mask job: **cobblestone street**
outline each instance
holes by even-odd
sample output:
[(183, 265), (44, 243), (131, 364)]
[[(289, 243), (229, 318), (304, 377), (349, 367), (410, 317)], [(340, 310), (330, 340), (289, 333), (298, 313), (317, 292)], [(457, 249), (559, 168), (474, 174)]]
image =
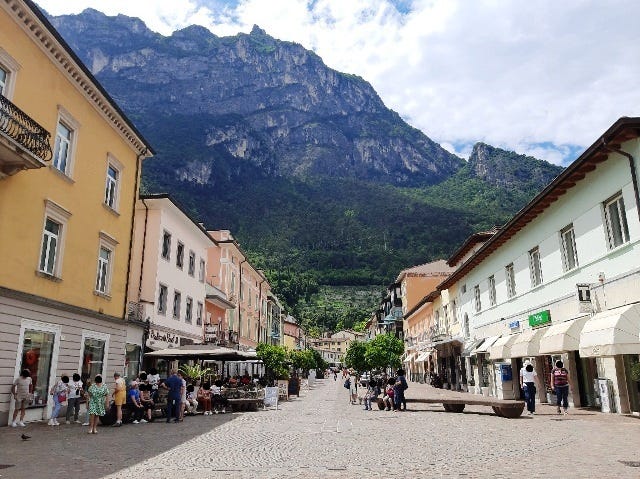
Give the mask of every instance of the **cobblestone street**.
[[(509, 419), (497, 417), (488, 406), (467, 406), (463, 414), (446, 413), (440, 405), (411, 404), (408, 412), (364, 411), (362, 406), (350, 405), (342, 381), (320, 380), (311, 390), (301, 392), (301, 397), (281, 404), (279, 410), (192, 417), (179, 424), (153, 423), (100, 429), (98, 435), (90, 435), (79, 425), (49, 427), (43, 424), (31, 424), (26, 428), (5, 428), (1, 429), (0, 478), (121, 478), (142, 477), (155, 479), (181, 477), (242, 478), (340, 478), (351, 477), (410, 478), (427, 477), (506, 478), (522, 476), (539, 478), (635, 478), (640, 477), (640, 419), (572, 409), (570, 416), (557, 416), (551, 406), (538, 406), (538, 416)], [(411, 383), (407, 397), (417, 397), (427, 393), (427, 386)], [(32, 437), (24, 443), (19, 437), (24, 432)]]

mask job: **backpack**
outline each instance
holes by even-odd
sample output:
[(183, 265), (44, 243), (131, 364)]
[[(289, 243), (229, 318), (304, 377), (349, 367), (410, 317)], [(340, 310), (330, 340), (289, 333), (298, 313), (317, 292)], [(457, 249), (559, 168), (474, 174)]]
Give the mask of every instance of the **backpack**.
[(350, 379), (346, 379), (344, 383), (344, 387), (348, 389), (350, 389), (350, 384), (351, 386)]

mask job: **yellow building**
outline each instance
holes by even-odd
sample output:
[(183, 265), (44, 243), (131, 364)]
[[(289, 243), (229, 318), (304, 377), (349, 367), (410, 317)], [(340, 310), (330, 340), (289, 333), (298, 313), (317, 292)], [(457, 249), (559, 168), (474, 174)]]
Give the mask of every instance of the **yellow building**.
[(33, 3), (25, 0), (8, 0), (0, 3), (0, 324), (4, 338), (0, 345), (0, 367), (9, 374), (0, 375), (0, 424), (7, 424), (13, 406), (10, 402), (10, 385), (23, 369), (29, 369), (35, 386), (34, 397), (29, 406), (27, 420), (43, 419), (49, 415), (52, 401), (47, 401), (48, 388), (58, 376), (79, 372), (86, 378), (101, 374), (107, 379), (116, 371), (127, 373), (125, 363), (135, 370), (144, 329), (135, 321), (127, 321), (126, 293), (135, 203), (142, 159), (151, 153), (148, 144)]

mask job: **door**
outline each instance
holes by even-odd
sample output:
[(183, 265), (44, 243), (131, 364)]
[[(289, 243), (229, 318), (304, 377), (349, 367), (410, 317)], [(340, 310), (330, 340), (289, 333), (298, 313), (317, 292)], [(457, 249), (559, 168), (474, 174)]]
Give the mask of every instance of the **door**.
[(578, 351), (575, 351), (575, 355), (578, 381), (578, 389), (581, 407), (598, 407), (596, 400), (596, 392), (594, 386), (594, 381), (597, 377), (597, 373), (596, 358), (581, 358)]

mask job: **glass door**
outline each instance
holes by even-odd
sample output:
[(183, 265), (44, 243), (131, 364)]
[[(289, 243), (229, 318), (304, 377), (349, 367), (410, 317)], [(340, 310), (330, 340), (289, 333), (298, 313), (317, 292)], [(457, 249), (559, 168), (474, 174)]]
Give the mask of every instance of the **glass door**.
[(631, 412), (640, 412), (640, 381), (634, 381), (632, 378), (631, 371), (634, 366), (640, 362), (640, 356), (636, 355), (623, 355), (624, 368), (629, 401), (629, 407)]

